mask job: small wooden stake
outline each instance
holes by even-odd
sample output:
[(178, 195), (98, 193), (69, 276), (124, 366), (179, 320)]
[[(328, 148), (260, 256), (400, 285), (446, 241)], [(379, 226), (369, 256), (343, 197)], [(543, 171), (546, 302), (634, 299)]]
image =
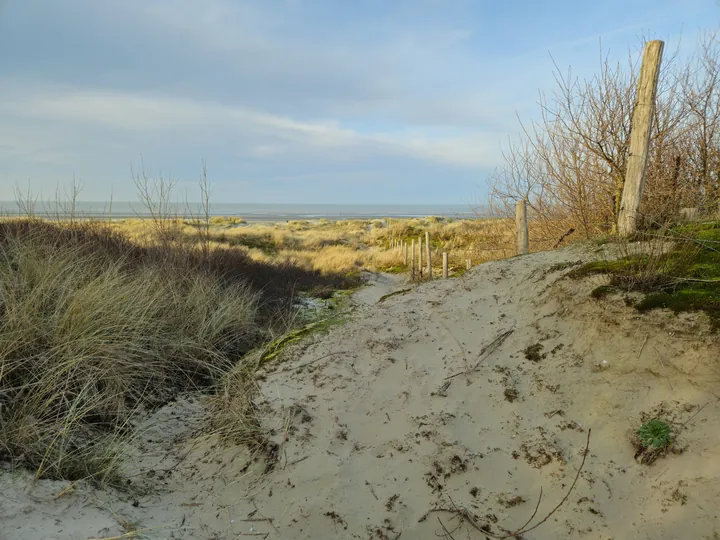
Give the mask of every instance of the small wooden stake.
[(529, 253), (528, 227), (527, 216), (527, 204), (526, 200), (519, 200), (516, 204), (516, 219), (517, 241), (517, 245), (518, 255), (525, 255)]
[(418, 252), (418, 270), (420, 279), (422, 279), (423, 271), (423, 242), (422, 237), (419, 237), (418, 240), (419, 249)]
[(428, 273), (427, 279), (432, 281), (432, 265), (431, 254), (430, 237), (430, 233), (426, 231), (425, 236), (426, 253), (427, 265), (427, 275)]
[(412, 279), (415, 279), (415, 239), (411, 239), (411, 275)]
[(407, 242), (403, 242), (404, 261), (404, 265), (407, 266), (408, 262), (408, 247)]
[(443, 251), (442, 255), (443, 273), (443, 279), (448, 279), (448, 253)]

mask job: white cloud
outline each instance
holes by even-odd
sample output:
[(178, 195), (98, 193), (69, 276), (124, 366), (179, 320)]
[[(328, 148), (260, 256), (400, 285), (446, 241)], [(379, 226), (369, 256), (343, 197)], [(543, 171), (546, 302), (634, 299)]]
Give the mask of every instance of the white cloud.
[(24, 91), (15, 84), (3, 84), (0, 79), (0, 88), (16, 88), (15, 92), (0, 92), (0, 118), (4, 118), (0, 133), (0, 144), (7, 144), (14, 138), (15, 126), (29, 120), (62, 123), (65, 127), (64, 138), (88, 138), (92, 128), (110, 129), (123, 136), (155, 136), (182, 137), (189, 141), (206, 135), (234, 137), (247, 142), (256, 139), (272, 141), (249, 144), (246, 150), (255, 157), (272, 159), (284, 153), (347, 151), (349, 155), (368, 153), (399, 156), (463, 167), (490, 167), (496, 164), (499, 156), (498, 133), (448, 134), (429, 136), (422, 132), (353, 130), (334, 120), (301, 120), (240, 107), (234, 107), (179, 98), (92, 90), (51, 89), (44, 91)]

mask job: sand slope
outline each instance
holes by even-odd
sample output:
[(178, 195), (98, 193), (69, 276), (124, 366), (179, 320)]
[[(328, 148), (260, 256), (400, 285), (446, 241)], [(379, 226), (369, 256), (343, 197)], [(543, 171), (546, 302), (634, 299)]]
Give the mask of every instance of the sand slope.
[[(136, 526), (149, 538), (390, 539), (431, 539), (443, 534), (439, 517), (455, 539), (485, 537), (449, 513), (429, 511), (452, 507), (451, 500), (478, 516), (478, 526), (489, 526), (493, 533), (517, 529), (532, 516), (541, 488), (544, 492), (536, 523), (561, 501), (575, 477), (591, 427), (590, 451), (583, 471), (567, 502), (544, 524), (523, 536), (527, 539), (710, 539), (720, 537), (720, 346), (697, 316), (668, 317), (660, 312), (640, 316), (618, 297), (596, 302), (587, 296), (602, 278), (577, 282), (560, 279), (570, 263), (593, 256), (583, 246), (480, 265), (461, 279), (428, 283), (379, 303), (377, 291), (359, 296), (349, 321), (301, 348), (259, 383), (264, 421), (280, 445), (277, 462), (266, 475), (264, 461), (251, 461), (245, 449), (220, 446), (214, 438), (191, 434), (201, 428), (205, 409), (194, 398), (173, 403), (147, 420), (142, 444), (132, 451), (132, 489), (154, 488), (137, 495), (97, 492), (85, 486), (54, 500), (66, 484), (57, 482), (28, 483), (26, 474), (0, 475), (0, 539), (55, 539), (111, 537)], [(629, 435), (645, 414), (661, 409), (676, 422), (684, 452), (663, 457), (650, 466), (636, 463)], [(382, 293), (402, 284), (384, 280)]]

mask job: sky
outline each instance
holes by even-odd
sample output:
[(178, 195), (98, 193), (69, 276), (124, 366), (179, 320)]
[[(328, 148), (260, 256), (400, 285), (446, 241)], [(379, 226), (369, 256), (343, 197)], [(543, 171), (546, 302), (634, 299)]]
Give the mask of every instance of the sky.
[(143, 165), (151, 177), (171, 178), (184, 197), (194, 200), (204, 159), (215, 202), (231, 203), (457, 204), (484, 200), (488, 175), (502, 162), (502, 147), (519, 132), (518, 116), (526, 121), (538, 117), (538, 93), (553, 90), (553, 61), (581, 77), (591, 77), (599, 68), (601, 46), (611, 58), (626, 58), (629, 50), (637, 50), (643, 36), (667, 40), (666, 49), (691, 47), (700, 33), (719, 25), (720, 6), (716, 0), (609, 0), (590, 2), (572, 0), (177, 0), (0, 0), (0, 200), (12, 200), (16, 187), (47, 197), (76, 179), (83, 187), (80, 200), (136, 200), (131, 171)]

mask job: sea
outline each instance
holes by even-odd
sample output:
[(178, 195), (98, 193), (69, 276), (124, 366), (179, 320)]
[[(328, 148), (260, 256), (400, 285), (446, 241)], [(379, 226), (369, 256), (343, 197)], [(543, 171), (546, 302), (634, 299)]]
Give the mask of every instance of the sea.
[[(460, 219), (469, 219), (482, 217), (484, 211), (469, 204), (438, 205), (348, 204), (259, 204), (237, 203), (218, 203), (210, 205), (210, 215), (215, 216), (238, 217), (250, 222), (273, 222), (322, 219), (333, 220), (403, 218), (424, 217), (431, 216)], [(152, 214), (139, 202), (115, 202), (111, 204), (98, 202), (76, 202), (74, 209), (70, 203), (45, 203), (37, 202), (31, 205), (0, 201), (0, 215), (9, 216), (22, 216), (31, 213), (39, 217), (64, 219), (73, 213), (76, 217), (92, 219), (109, 219), (148, 218)], [(175, 205), (167, 210), (168, 214), (180, 217), (191, 217), (205, 214), (199, 204)]]

